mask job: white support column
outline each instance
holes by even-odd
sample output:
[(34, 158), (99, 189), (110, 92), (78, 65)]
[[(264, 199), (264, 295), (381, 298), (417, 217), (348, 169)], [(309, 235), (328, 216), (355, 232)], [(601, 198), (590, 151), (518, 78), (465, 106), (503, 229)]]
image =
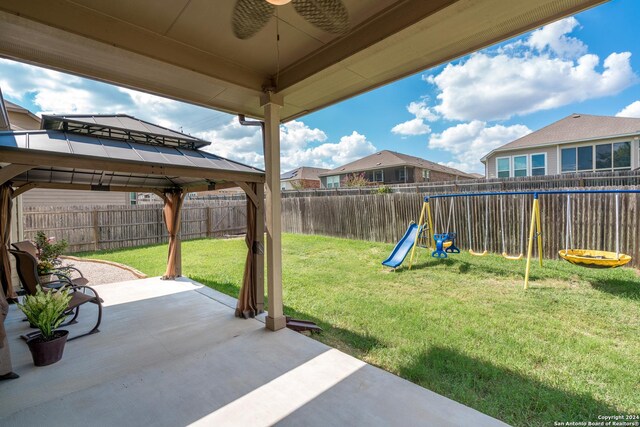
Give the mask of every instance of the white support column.
[(280, 175), (280, 135), (279, 131), (280, 119), (280, 109), (283, 104), (282, 97), (272, 93), (268, 93), (263, 96), (261, 104), (264, 108), (265, 116), (265, 160), (266, 182), (266, 218), (267, 240), (267, 279), (268, 313), (266, 320), (266, 328), (275, 331), (283, 328), (287, 325), (283, 312), (282, 285), (282, 257), (281, 234), (281, 210)]

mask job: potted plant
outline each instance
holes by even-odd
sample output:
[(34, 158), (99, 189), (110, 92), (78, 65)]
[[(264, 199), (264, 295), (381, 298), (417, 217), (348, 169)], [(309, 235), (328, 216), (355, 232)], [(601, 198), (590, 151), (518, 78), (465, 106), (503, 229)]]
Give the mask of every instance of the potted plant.
[(64, 322), (71, 295), (65, 288), (45, 292), (38, 285), (36, 295), (29, 295), (25, 296), (22, 304), (17, 305), (26, 316), (31, 325), (39, 329), (40, 333), (28, 339), (27, 341), (35, 366), (43, 366), (53, 364), (61, 359), (68, 334), (67, 330), (55, 330)]
[(37, 231), (35, 239), (35, 244), (37, 249), (38, 265), (38, 273), (44, 283), (55, 279), (50, 275), (56, 270), (58, 270), (62, 262), (59, 257), (68, 246), (67, 240), (62, 240), (59, 242), (55, 242), (55, 237), (47, 237), (44, 231)]

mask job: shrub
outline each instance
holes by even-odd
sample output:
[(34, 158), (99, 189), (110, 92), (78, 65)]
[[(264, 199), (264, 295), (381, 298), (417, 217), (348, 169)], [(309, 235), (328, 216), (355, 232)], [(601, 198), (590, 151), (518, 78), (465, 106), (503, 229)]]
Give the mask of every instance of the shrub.
[(53, 334), (56, 328), (62, 324), (66, 317), (65, 312), (71, 299), (69, 291), (63, 288), (59, 290), (52, 290), (45, 293), (40, 286), (37, 286), (36, 295), (28, 295), (24, 297), (23, 304), (18, 304), (19, 309), (25, 314), (30, 324), (39, 329), (42, 334), (45, 341), (53, 338)]
[(55, 242), (55, 238), (51, 238), (47, 237), (44, 231), (37, 231), (35, 239), (35, 243), (37, 248), (38, 260), (38, 274), (44, 274), (49, 273), (61, 264), (60, 256), (68, 246), (67, 240), (62, 240), (58, 242)]
[(370, 183), (366, 178), (364, 173), (357, 174), (353, 173), (353, 174), (348, 175), (344, 178), (342, 182), (342, 186), (347, 187), (359, 187), (368, 186)]
[(380, 194), (388, 194), (393, 192), (392, 188), (388, 187), (390, 186), (382, 185), (377, 188), (377, 193)]

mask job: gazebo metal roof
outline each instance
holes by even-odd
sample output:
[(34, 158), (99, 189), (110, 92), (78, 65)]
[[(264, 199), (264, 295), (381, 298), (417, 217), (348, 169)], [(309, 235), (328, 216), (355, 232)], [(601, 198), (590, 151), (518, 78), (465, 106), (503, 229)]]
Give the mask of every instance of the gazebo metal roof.
[(42, 115), (42, 129), (53, 130), (58, 130), (127, 141), (133, 141), (145, 144), (172, 146), (176, 146), (195, 149), (210, 145), (210, 142), (166, 128), (153, 124), (125, 114), (115, 115)]
[(23, 165), (27, 169), (10, 178), (19, 189), (28, 184), (24, 190), (37, 187), (42, 188), (83, 189), (105, 191), (149, 191), (160, 192), (181, 187), (187, 191), (198, 191), (237, 185), (235, 181), (248, 182), (264, 182), (264, 171), (203, 151), (159, 145), (151, 145), (54, 130), (38, 130), (40, 131), (0, 132), (0, 155), (3, 167), (8, 163)]

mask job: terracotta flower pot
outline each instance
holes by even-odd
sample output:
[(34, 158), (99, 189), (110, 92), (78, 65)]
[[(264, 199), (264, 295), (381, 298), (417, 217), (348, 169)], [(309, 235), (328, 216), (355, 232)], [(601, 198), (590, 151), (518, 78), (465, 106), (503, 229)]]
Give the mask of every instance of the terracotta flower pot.
[(35, 366), (46, 366), (58, 362), (62, 357), (64, 348), (68, 335), (68, 331), (64, 330), (58, 330), (54, 332), (54, 339), (47, 341), (43, 340), (42, 335), (35, 336), (27, 341), (27, 344), (32, 355)]

